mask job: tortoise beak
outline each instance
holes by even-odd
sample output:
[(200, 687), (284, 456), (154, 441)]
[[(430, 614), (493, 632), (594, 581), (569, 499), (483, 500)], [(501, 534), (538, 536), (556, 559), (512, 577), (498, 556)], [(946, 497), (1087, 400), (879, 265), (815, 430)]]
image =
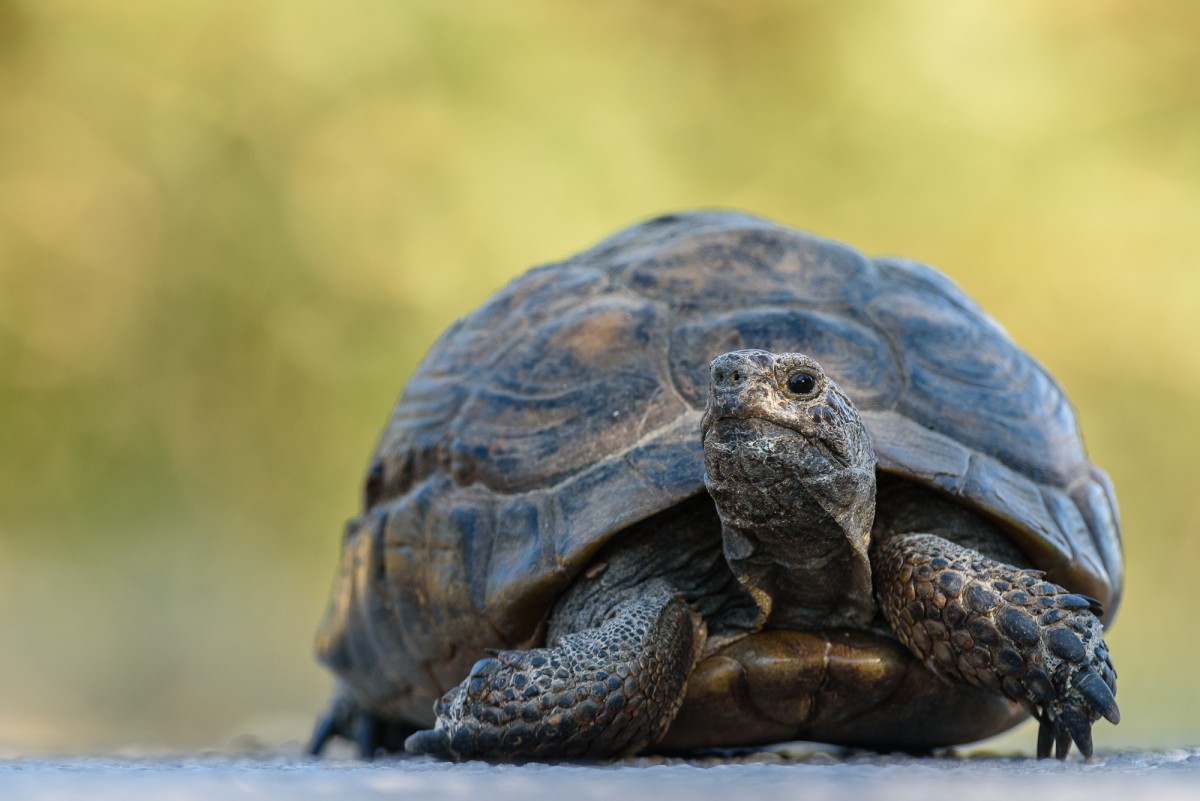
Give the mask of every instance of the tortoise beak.
[(770, 353), (760, 350), (741, 350), (720, 355), (711, 362), (708, 400), (701, 428), (703, 439), (715, 421), (724, 417), (746, 418), (767, 404), (769, 392), (768, 383), (773, 380), (774, 360)]

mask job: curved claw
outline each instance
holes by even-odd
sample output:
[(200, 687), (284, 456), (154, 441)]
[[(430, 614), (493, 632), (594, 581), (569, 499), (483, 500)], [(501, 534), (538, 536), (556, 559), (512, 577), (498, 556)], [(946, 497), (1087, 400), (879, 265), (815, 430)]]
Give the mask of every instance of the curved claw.
[(351, 737), (357, 715), (352, 705), (345, 698), (335, 697), (330, 703), (327, 709), (318, 719), (306, 748), (306, 753), (310, 756), (320, 756), (329, 743), (336, 737)]
[(361, 714), (355, 723), (354, 732), (354, 740), (358, 749), (360, 758), (365, 761), (373, 761), (380, 744), (380, 725), (377, 717), (370, 714)]
[(1091, 733), (1091, 721), (1085, 713), (1074, 707), (1067, 707), (1058, 712), (1048, 709), (1036, 717), (1040, 721), (1037, 744), (1037, 759), (1044, 759), (1050, 756), (1052, 744), (1056, 759), (1063, 760), (1068, 756), (1073, 740), (1085, 758), (1091, 757), (1093, 750)]
[(1091, 731), (1091, 722), (1085, 714), (1075, 707), (1068, 707), (1063, 710), (1062, 719), (1067, 731), (1085, 758), (1091, 757), (1093, 750)]
[(1054, 728), (1047, 716), (1041, 716), (1040, 721), (1037, 745), (1037, 759), (1044, 759), (1050, 756), (1051, 748), (1055, 739), (1055, 733)]
[(444, 731), (436, 729), (418, 731), (407, 738), (404, 743), (404, 748), (408, 753), (417, 754), (446, 755), (450, 752), (449, 739)]
[(333, 709), (318, 719), (306, 748), (305, 753), (310, 756), (319, 756), (329, 742), (338, 732), (338, 722)]
[(1056, 758), (1063, 759), (1068, 754), (1072, 741), (1086, 759), (1093, 755), (1092, 724), (1102, 716), (1113, 723), (1119, 722), (1120, 716), (1112, 688), (1095, 667), (1088, 666), (1066, 679), (1067, 670), (1065, 664), (1057, 676), (1056, 685), (1064, 689), (1058, 700), (1047, 703), (1034, 715), (1040, 722), (1038, 737), (1037, 754), (1039, 759), (1049, 757), (1052, 741)]
[(1064, 760), (1069, 754), (1071, 743), (1071, 738), (1069, 733), (1065, 730), (1058, 730), (1055, 734), (1055, 758), (1059, 760)]
[(1112, 723), (1116, 724), (1120, 722), (1120, 712), (1112, 690), (1108, 685), (1094, 669), (1089, 667), (1086, 671), (1082, 672), (1075, 681), (1075, 686), (1093, 709)]

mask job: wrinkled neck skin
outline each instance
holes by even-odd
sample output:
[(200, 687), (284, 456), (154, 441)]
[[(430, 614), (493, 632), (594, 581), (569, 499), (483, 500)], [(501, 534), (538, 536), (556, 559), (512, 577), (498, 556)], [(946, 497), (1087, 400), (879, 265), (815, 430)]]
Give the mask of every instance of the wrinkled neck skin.
[(725, 556), (735, 575), (757, 601), (768, 628), (821, 629), (836, 626), (864, 627), (875, 615), (868, 550), (875, 505), (875, 457), (869, 438), (849, 400), (832, 398), (838, 425), (830, 430), (819, 424), (830, 422), (828, 413), (817, 414), (818, 426), (805, 431), (792, 420), (767, 419), (760, 416), (706, 416), (703, 435), (707, 486), (722, 519)]

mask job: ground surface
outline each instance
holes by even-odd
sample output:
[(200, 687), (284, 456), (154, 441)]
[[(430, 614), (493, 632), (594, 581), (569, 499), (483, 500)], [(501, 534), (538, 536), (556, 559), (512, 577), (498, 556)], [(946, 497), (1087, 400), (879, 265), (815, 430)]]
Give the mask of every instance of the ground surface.
[(790, 749), (746, 756), (693, 760), (637, 760), (602, 766), (558, 765), (497, 766), (480, 763), (446, 764), (423, 758), (365, 763), (344, 760), (310, 761), (291, 756), (247, 757), (216, 755), (189, 757), (10, 759), (0, 761), (0, 797), (7, 801), (81, 799), (92, 801), (176, 801), (238, 799), (482, 799), (500, 801), (619, 799), (623, 801), (686, 799), (693, 801), (729, 801), (733, 799), (886, 799), (897, 801), (971, 797), (972, 801), (1046, 799), (1050, 801), (1096, 801), (1150, 798), (1160, 801), (1200, 798), (1200, 748), (1100, 754), (1088, 763), (1075, 756), (1066, 763), (995, 757), (900, 758)]

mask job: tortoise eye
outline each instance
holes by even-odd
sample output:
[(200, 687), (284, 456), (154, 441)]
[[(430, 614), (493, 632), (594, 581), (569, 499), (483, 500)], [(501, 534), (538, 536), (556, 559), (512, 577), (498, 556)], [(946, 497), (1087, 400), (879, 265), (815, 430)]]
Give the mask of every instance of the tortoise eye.
[(789, 377), (786, 382), (787, 391), (793, 394), (802, 396), (807, 395), (813, 391), (816, 385), (816, 379), (811, 373), (805, 372), (797, 372)]

